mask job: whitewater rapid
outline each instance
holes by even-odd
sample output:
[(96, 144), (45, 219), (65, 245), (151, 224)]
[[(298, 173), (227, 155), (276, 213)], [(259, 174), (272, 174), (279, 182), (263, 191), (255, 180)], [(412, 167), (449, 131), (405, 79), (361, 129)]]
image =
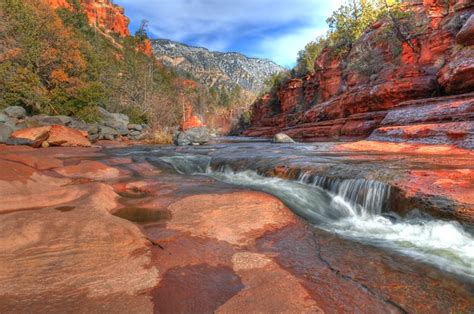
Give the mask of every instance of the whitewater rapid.
[(253, 171), (234, 172), (229, 168), (211, 169), (209, 156), (181, 155), (180, 156), (164, 157), (159, 158), (169, 164), (179, 173), (190, 175), (205, 175), (220, 181), (268, 193), (277, 197), (298, 215), (305, 219), (316, 227), (352, 240), (392, 250), (438, 267), (446, 271), (474, 280), (474, 236), (458, 222), (434, 219), (415, 211), (403, 218), (386, 210), (390, 194), (390, 187), (381, 182), (361, 179), (345, 180), (334, 179), (304, 174), (296, 181), (262, 176)]

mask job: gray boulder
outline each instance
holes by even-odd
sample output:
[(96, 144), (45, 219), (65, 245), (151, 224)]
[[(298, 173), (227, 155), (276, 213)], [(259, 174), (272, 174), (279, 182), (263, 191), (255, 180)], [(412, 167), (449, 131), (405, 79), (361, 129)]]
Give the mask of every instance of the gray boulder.
[(7, 125), (2, 123), (0, 123), (0, 143), (6, 143), (7, 141), (10, 137), (13, 132), (13, 129)]
[[(81, 120), (74, 118), (73, 118), (71, 122), (68, 126), (68, 127), (84, 131), (89, 131), (91, 125), (88, 124)], [(98, 133), (98, 132), (99, 131), (95, 132)]]
[(26, 111), (23, 107), (19, 106), (10, 106), (5, 109), (4, 112), (6, 115), (12, 118), (18, 119), (22, 119), (26, 117)]
[(9, 118), (6, 114), (3, 113), (0, 113), (0, 123), (5, 123), (10, 120), (10, 116)]
[(272, 140), (273, 143), (293, 143), (295, 142), (292, 138), (287, 135), (283, 133), (279, 133), (275, 135)]
[(104, 140), (115, 140), (120, 135), (118, 131), (113, 128), (106, 126), (100, 126), (99, 139)]
[(100, 107), (98, 108), (101, 119), (106, 123), (112, 122), (117, 122), (123, 125), (127, 126), (129, 123), (129, 118), (127, 115), (119, 113), (111, 113), (106, 110)]
[(111, 113), (106, 110), (103, 108), (99, 108), (99, 113), (102, 120), (102, 124), (107, 127), (109, 127), (115, 129), (120, 135), (124, 136), (128, 135), (129, 131), (128, 124), (129, 126), (129, 118), (127, 115), (118, 113)]
[(0, 123), (3, 123), (8, 126), (14, 131), (18, 129), (17, 126), (17, 122), (19, 121), (15, 118), (12, 118), (5, 114), (1, 113), (0, 114)]
[(204, 127), (199, 127), (197, 128), (193, 128), (185, 131), (181, 131), (176, 134), (174, 140), (175, 145), (179, 146), (196, 145), (202, 145), (208, 143), (210, 140), (210, 136), (208, 128)]
[(143, 126), (139, 124), (128, 124), (128, 126), (127, 126), (129, 130), (140, 131), (144, 130), (143, 129)]
[(69, 126), (73, 120), (73, 118), (66, 116), (62, 115), (54, 116), (38, 115), (32, 117), (28, 119), (27, 123), (29, 127), (38, 126), (43, 126), (56, 125)]
[(127, 136), (128, 135), (130, 131), (127, 127), (121, 126), (116, 128), (115, 128), (119, 134), (123, 136)]
[(92, 142), (94, 143), (95, 142), (99, 140), (100, 138), (100, 134), (96, 133), (94, 134), (90, 134), (89, 132), (88, 137), (88, 139)]
[(100, 127), (97, 123), (94, 123), (87, 125), (87, 129), (85, 130), (87, 130), (89, 134), (99, 134), (100, 132)]

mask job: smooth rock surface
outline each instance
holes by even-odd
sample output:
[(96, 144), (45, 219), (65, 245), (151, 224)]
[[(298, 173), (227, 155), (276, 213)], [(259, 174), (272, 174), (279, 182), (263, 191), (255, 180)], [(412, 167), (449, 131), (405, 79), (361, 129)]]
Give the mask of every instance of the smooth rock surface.
[[(263, 312), (282, 313), (357, 312), (383, 313), (424, 312), (434, 313), (469, 312), (474, 306), (473, 284), (411, 258), (369, 245), (347, 240), (304, 223), (274, 196), (219, 182), (204, 176), (182, 176), (160, 166), (156, 146), (93, 148), (54, 147), (38, 150), (27, 147), (0, 146), (0, 213), (3, 222), (0, 226), (0, 313), (86, 312), (95, 313), (208, 313)], [(272, 143), (246, 142), (241, 144), (217, 144), (204, 147), (183, 147), (165, 146), (158, 149), (164, 154), (195, 154), (200, 151), (235, 164), (274, 168), (282, 161), (281, 174), (289, 174), (298, 160), (308, 167), (310, 159), (323, 172), (348, 175), (361, 171), (371, 177), (394, 177), (403, 189), (417, 195), (421, 193), (439, 193), (438, 187), (447, 190), (444, 195), (464, 194), (463, 203), (472, 202), (472, 173), (464, 170), (472, 159), (466, 150), (445, 146), (366, 142), (336, 145), (326, 143), (315, 146), (299, 144), (284, 146), (277, 150)], [(407, 172), (397, 170), (402, 165)]]
[(291, 137), (286, 134), (282, 133), (279, 133), (275, 135), (272, 140), (273, 143), (294, 143), (294, 141)]

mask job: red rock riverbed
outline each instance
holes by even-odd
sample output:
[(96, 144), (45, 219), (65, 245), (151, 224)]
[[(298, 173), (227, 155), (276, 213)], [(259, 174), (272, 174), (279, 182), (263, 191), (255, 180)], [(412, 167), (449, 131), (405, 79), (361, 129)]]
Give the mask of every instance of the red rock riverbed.
[[(169, 169), (159, 167), (146, 159), (120, 154), (136, 148), (108, 149), (104, 147), (86, 148), (56, 148), (40, 149), (0, 146), (0, 248), (0, 313), (42, 312), (206, 313), (265, 312), (395, 312), (471, 312), (474, 307), (474, 288), (473, 283), (397, 253), (345, 239), (313, 227), (298, 217), (277, 198), (264, 193), (219, 182), (209, 177), (179, 175)], [(443, 167), (429, 170), (438, 175), (403, 176), (400, 185), (406, 193), (434, 193), (436, 186), (450, 185), (452, 191), (444, 196), (469, 205), (473, 202), (464, 192), (456, 194), (457, 188), (473, 193), (471, 172), (464, 170), (467, 166), (466, 151), (451, 156), (451, 166), (458, 165), (457, 174), (443, 177)], [(333, 152), (352, 150), (351, 159), (365, 160), (368, 150), (392, 161), (394, 155), (365, 143), (361, 146), (330, 146)], [(430, 155), (438, 164), (447, 161), (438, 150), (428, 146), (415, 148), (431, 150)], [(413, 147), (389, 147), (395, 149), (413, 151)]]

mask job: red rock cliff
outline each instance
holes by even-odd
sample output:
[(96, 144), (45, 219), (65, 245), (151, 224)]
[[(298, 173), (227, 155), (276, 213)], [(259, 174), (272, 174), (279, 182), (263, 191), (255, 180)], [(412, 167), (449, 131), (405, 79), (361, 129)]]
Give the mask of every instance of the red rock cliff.
[[(412, 1), (408, 9), (416, 12), (416, 24), (423, 24), (423, 30), (410, 44), (384, 39), (388, 21), (381, 20), (366, 31), (356, 43), (347, 57), (343, 61), (326, 49), (315, 62), (316, 71), (307, 77), (291, 80), (277, 92), (277, 99), (273, 100), (268, 95), (254, 103), (252, 127), (244, 133), (248, 136), (269, 136), (282, 131), (299, 140), (313, 141), (332, 140), (354, 140), (368, 137), (394, 141), (413, 141), (431, 143), (452, 143), (465, 147), (474, 148), (474, 94), (451, 96), (474, 92), (474, 3), (468, 0), (464, 1), (425, 0)], [(413, 116), (412, 120), (403, 119), (405, 115)], [(404, 113), (400, 108), (406, 108)]]
[[(96, 25), (101, 28), (106, 29), (104, 31), (116, 33), (123, 37), (130, 35), (128, 28), (129, 22), (129, 18), (124, 15), (124, 8), (114, 4), (109, 0), (79, 0), (84, 9), (92, 26)], [(57, 8), (62, 7), (67, 8), (71, 7), (67, 0), (47, 0), (53, 8)]]

